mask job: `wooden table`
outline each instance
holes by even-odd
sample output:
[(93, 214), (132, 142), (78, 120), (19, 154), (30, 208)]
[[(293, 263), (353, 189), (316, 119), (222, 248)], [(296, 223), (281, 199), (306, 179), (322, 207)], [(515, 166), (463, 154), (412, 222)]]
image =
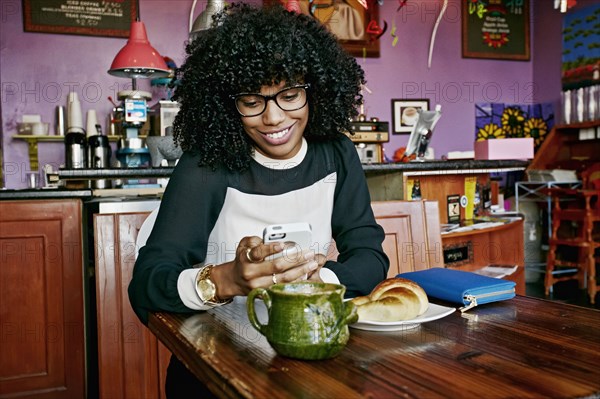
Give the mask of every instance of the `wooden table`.
[(207, 312), (188, 315), (159, 313), (151, 315), (149, 326), (153, 333), (219, 396), (254, 398), (513, 398), (563, 398), (586, 397), (600, 394), (600, 311), (533, 298), (518, 296), (512, 300), (479, 306), (462, 315), (458, 311), (442, 319), (423, 324), (415, 329), (392, 332), (373, 332), (352, 329), (349, 343), (337, 358), (323, 361), (301, 361), (277, 356), (267, 342), (249, 323), (246, 315), (245, 298), (238, 298), (231, 304)]

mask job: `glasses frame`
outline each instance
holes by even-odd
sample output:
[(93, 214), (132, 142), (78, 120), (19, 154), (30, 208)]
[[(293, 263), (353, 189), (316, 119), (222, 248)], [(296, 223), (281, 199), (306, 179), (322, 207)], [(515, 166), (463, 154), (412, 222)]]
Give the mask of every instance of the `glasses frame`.
[[(233, 101), (236, 109), (242, 117), (253, 117), (262, 115), (266, 110), (269, 101), (273, 100), (276, 105), (284, 112), (290, 112), (295, 111), (301, 109), (307, 105), (308, 101), (308, 95), (306, 95), (305, 101), (303, 105), (299, 107), (294, 109), (288, 110), (283, 109), (277, 101), (277, 96), (283, 92), (288, 91), (286, 90), (301, 88), (305, 90), (305, 93), (310, 87), (310, 83), (300, 84), (287, 87), (280, 90), (276, 93), (272, 95), (263, 95), (259, 93), (248, 92), (244, 92), (232, 95), (229, 96)], [(246, 115), (238, 108), (237, 99), (242, 96), (246, 96), (247, 95), (252, 95), (262, 97), (265, 101), (263, 110), (259, 113), (251, 115)]]

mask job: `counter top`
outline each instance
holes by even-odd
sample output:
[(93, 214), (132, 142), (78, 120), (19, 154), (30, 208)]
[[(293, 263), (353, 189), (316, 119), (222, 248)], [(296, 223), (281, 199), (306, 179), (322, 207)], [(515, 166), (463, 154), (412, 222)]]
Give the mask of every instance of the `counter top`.
[[(363, 164), (364, 173), (393, 172), (440, 172), (451, 173), (454, 171), (467, 171), (474, 174), (478, 170), (485, 172), (493, 171), (497, 172), (523, 170), (527, 167), (529, 161), (517, 160), (431, 160), (433, 161), (399, 163)], [(137, 178), (162, 178), (169, 177), (173, 171), (174, 167), (159, 167), (157, 168), (124, 168), (60, 170), (54, 173), (48, 175), (49, 181), (54, 182), (62, 180)]]
[(174, 167), (150, 167), (148, 168), (117, 168), (95, 169), (62, 169), (47, 175), (50, 183), (55, 183), (61, 180), (81, 180), (100, 179), (155, 178), (163, 178), (168, 177), (172, 174)]
[[(528, 161), (514, 160), (435, 160), (420, 162), (398, 163), (364, 164), (363, 169), (367, 176), (389, 173), (402, 173), (407, 176), (412, 175), (449, 174), (503, 172), (517, 171), (524, 170), (528, 165)], [(61, 170), (48, 174), (49, 183), (56, 183), (60, 181), (77, 180), (108, 179), (132, 179), (169, 178), (173, 171), (174, 167), (160, 167), (156, 168), (122, 168)], [(147, 193), (129, 193), (112, 190), (107, 195), (106, 190), (76, 189), (34, 189), (8, 190), (0, 190), (0, 199), (35, 199), (58, 198), (71, 198), (76, 197), (81, 198), (110, 195), (114, 196), (127, 195), (143, 195)]]
[(528, 166), (529, 161), (519, 160), (478, 160), (468, 159), (466, 160), (435, 160), (419, 162), (397, 163), (371, 164), (366, 164), (362, 166), (366, 173), (373, 172), (390, 172), (394, 171), (405, 172), (438, 172), (451, 173), (461, 171), (467, 171), (474, 174), (478, 170), (485, 172), (493, 171), (500, 172), (523, 170)]
[(73, 198), (85, 198), (92, 197), (92, 189), (64, 189), (50, 188), (48, 189), (0, 189), (0, 200), (46, 199)]

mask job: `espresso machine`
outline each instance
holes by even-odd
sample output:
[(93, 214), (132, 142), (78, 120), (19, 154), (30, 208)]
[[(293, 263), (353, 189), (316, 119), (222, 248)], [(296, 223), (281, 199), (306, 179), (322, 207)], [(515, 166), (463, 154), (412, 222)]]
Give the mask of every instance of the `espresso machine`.
[(380, 121), (376, 118), (372, 118), (368, 121), (362, 118), (357, 121), (351, 122), (351, 128), (354, 134), (348, 134), (348, 137), (354, 142), (360, 159), (362, 164), (376, 163), (380, 163), (384, 162), (384, 158), (383, 143), (389, 141), (389, 123)]

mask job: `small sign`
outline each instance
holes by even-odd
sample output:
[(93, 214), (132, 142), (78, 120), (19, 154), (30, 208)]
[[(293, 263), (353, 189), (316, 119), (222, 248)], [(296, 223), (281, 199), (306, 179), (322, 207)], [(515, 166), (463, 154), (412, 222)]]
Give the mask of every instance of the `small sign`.
[(466, 208), (469, 203), (468, 197), (466, 195), (462, 195), (460, 199), (460, 203), (461, 207)]
[(132, 0), (95, 1), (71, 0), (23, 0), (24, 32), (36, 32), (114, 37), (129, 37), (131, 22), (136, 20), (137, 12), (137, 2)]
[(451, 195), (447, 196), (448, 223), (451, 224), (460, 222), (460, 195), (456, 194), (457, 195)]
[(465, 264), (471, 263), (473, 259), (473, 250), (472, 241), (460, 243), (457, 244), (449, 245), (443, 247), (443, 254), (444, 264), (446, 267), (451, 266), (459, 266)]
[(462, 57), (528, 61), (530, 57), (530, 33), (529, 0), (462, 0)]

